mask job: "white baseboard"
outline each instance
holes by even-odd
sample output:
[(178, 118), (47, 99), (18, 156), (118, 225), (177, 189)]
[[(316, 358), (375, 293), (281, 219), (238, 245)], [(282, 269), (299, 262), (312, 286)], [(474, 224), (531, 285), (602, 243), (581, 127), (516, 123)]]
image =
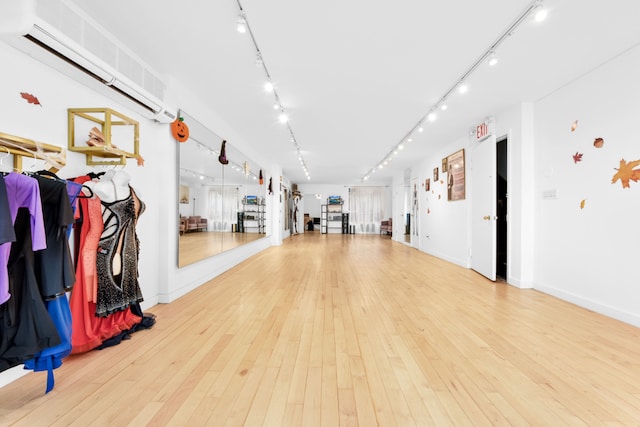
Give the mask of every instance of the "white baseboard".
[(6, 370), (0, 373), (0, 388), (1, 388), (20, 378), (34, 371), (24, 369), (24, 365), (19, 365), (12, 368)]
[(535, 284), (534, 289), (553, 296), (563, 300), (577, 305), (584, 308), (632, 325), (640, 328), (640, 314), (636, 313), (632, 313), (621, 309), (604, 304), (597, 301), (550, 286), (542, 284)]

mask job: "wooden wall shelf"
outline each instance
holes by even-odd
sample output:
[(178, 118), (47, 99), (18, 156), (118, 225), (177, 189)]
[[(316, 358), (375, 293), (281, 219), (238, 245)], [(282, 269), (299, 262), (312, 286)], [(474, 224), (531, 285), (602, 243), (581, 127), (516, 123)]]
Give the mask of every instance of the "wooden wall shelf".
[[(127, 159), (140, 157), (139, 146), (139, 122), (132, 119), (114, 110), (107, 108), (76, 108), (68, 110), (68, 150), (86, 154), (86, 164), (91, 166), (100, 165), (126, 165)], [(89, 146), (86, 142), (88, 138), (88, 132), (92, 127), (96, 127), (103, 133), (105, 142), (103, 146)], [(114, 146), (114, 133), (122, 133), (126, 135), (122, 138), (117, 140), (119, 147)], [(86, 132), (80, 132), (81, 126), (85, 124)], [(126, 145), (127, 149), (119, 148)]]
[(48, 144), (0, 132), (0, 146), (3, 147), (0, 151), (0, 157), (2, 157), (3, 153), (7, 152), (13, 155), (13, 166), (14, 170), (19, 172), (23, 170), (22, 164), (24, 157), (34, 159), (45, 160), (49, 166), (48, 171), (55, 173), (66, 165), (66, 153), (63, 147)]

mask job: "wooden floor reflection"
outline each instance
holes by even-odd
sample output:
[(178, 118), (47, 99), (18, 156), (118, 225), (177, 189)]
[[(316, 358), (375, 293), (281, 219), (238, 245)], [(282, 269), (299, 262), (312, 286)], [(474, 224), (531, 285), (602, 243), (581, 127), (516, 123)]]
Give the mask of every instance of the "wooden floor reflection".
[(218, 254), (224, 251), (229, 250), (265, 237), (265, 234), (251, 233), (211, 232), (193, 232), (180, 235), (179, 240), (179, 247), (178, 266), (182, 267), (196, 262)]

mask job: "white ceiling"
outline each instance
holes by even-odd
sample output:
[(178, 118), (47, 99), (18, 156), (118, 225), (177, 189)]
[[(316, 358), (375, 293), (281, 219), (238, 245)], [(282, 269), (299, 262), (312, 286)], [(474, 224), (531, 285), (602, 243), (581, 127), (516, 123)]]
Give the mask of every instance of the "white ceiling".
[[(282, 102), (312, 179), (307, 181), (286, 127), (278, 123), (273, 96), (264, 92), (265, 71), (255, 65), (256, 52), (249, 35), (236, 32), (239, 7), (236, 0), (152, 0), (83, 0), (79, 5), (157, 71), (181, 81), (223, 117), (261, 158), (262, 166), (274, 162), (283, 165), (285, 175), (294, 183), (355, 184), (396, 146), (438, 100), (532, 1), (528, 0), (408, 0), (382, 1), (360, 0), (327, 0), (315, 3), (297, 0), (241, 0), (246, 16)], [(483, 64), (468, 78), (469, 93), (449, 98), (449, 109), (428, 125), (386, 168), (376, 173), (369, 183), (388, 183), (393, 170), (403, 170), (437, 146), (462, 137), (478, 122), (520, 101), (536, 101), (640, 42), (640, 0), (544, 0), (549, 16), (542, 24), (527, 20), (496, 50), (501, 62), (493, 68)]]

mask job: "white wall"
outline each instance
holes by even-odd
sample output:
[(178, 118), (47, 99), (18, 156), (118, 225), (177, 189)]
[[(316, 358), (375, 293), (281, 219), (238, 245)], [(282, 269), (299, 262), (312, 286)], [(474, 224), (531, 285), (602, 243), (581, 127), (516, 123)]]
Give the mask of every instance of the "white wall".
[[(495, 117), (497, 138), (508, 136), (509, 188), (509, 256), (508, 283), (524, 288), (531, 287), (640, 327), (640, 290), (633, 279), (640, 252), (637, 242), (640, 236), (636, 213), (640, 207), (640, 182), (630, 182), (630, 188), (622, 188), (621, 182), (611, 183), (622, 158), (628, 161), (640, 160), (640, 145), (636, 142), (635, 125), (640, 115), (640, 83), (637, 78), (640, 48), (636, 47), (536, 102), (519, 104), (497, 113), (488, 111), (486, 115)], [(460, 138), (412, 166), (412, 177), (420, 181), (419, 249), (462, 266), (469, 266), (467, 255), (470, 244), (469, 215), (473, 184), (469, 183), (465, 201), (447, 202), (445, 184), (433, 183), (432, 168), (440, 166), (442, 157), (466, 147), (467, 178), (472, 147), (462, 131)], [(558, 196), (551, 200), (543, 200), (543, 191), (554, 190)], [(606, 145), (599, 149), (592, 145), (596, 137), (603, 137)], [(426, 177), (432, 178), (432, 191), (427, 193), (423, 187)], [(571, 157), (577, 152), (583, 153), (583, 161), (576, 164)], [(574, 120), (579, 120), (576, 132), (569, 130)], [(393, 181), (398, 185), (401, 179), (399, 174)], [(584, 210), (579, 206), (585, 200)]]
[[(311, 218), (321, 216), (321, 205), (326, 204), (328, 196), (341, 196), (344, 202), (343, 212), (349, 213), (349, 186), (342, 185), (320, 184), (302, 184), (298, 186), (304, 197), (304, 213), (309, 213)], [(394, 197), (391, 187), (387, 186), (385, 189), (385, 197), (384, 218), (392, 217), (393, 213)], [(321, 194), (321, 198), (317, 199), (315, 194)], [(355, 185), (351, 187), (357, 187)]]
[[(640, 259), (638, 212), (640, 208), (640, 182), (630, 182), (630, 188), (622, 188), (621, 182), (611, 183), (622, 158), (628, 161), (640, 160), (640, 148), (636, 127), (640, 114), (640, 82), (638, 75), (640, 60), (640, 48), (636, 47), (536, 103), (535, 108), (536, 167), (535, 172), (536, 246), (535, 287), (586, 307), (640, 326), (640, 287), (636, 284), (637, 264)], [(555, 200), (543, 200), (542, 193), (548, 189), (558, 192)], [(599, 149), (593, 147), (595, 137), (604, 137), (604, 147)], [(571, 157), (577, 152), (583, 153), (582, 161), (576, 164)], [(574, 119), (579, 121), (575, 133), (569, 130)], [(579, 208), (582, 200), (587, 200), (584, 209)]]
[[(447, 201), (447, 175), (440, 171), (443, 158), (461, 149), (465, 148), (465, 164), (467, 181), (469, 176), (468, 167), (468, 156), (469, 142), (467, 136), (462, 137), (431, 153), (429, 157), (416, 164), (412, 169), (412, 179), (418, 178), (419, 186), (418, 190), (419, 204), (418, 222), (419, 242), (418, 248), (425, 252), (462, 266), (468, 267), (469, 228), (468, 221), (469, 201), (470, 197), (468, 183), (465, 199), (456, 201)], [(436, 166), (439, 170), (439, 181), (434, 181), (433, 170)], [(425, 182), (426, 178), (430, 178), (430, 192), (425, 191)]]
[[(309, 213), (311, 218), (321, 216), (321, 205), (326, 204), (328, 196), (336, 195), (341, 196), (344, 201), (344, 210), (348, 211), (348, 201), (349, 193), (348, 188), (343, 185), (311, 184), (304, 183), (297, 186), (302, 193), (305, 201), (305, 213)], [(321, 198), (317, 199), (315, 194), (321, 194)]]

